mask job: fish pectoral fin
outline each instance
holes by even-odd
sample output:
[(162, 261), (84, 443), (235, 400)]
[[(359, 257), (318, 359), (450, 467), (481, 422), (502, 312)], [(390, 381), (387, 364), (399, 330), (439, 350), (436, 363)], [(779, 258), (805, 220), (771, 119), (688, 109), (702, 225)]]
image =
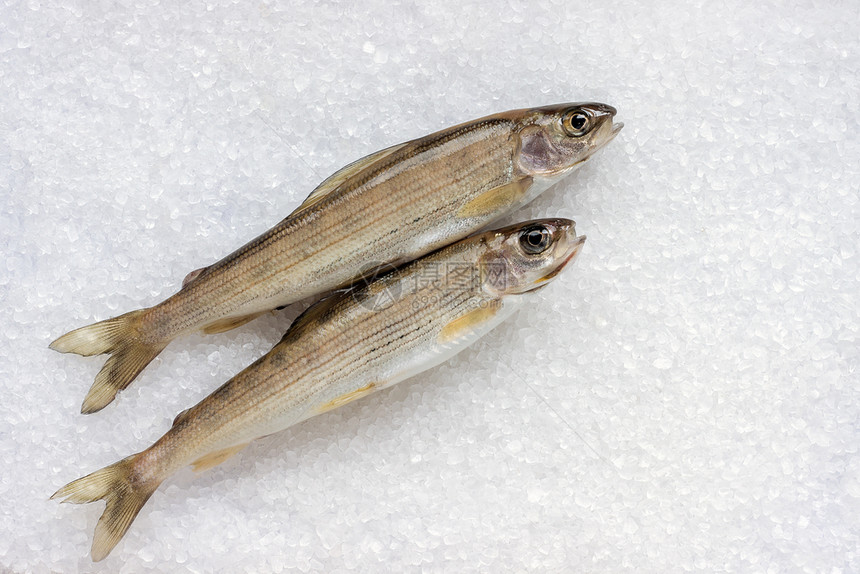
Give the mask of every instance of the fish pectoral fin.
[(506, 211), (521, 200), (531, 185), (533, 180), (531, 177), (525, 177), (516, 181), (490, 189), (471, 199), (458, 210), (457, 217), (464, 219), (474, 217), (485, 216)]
[(493, 318), (496, 314), (498, 310), (498, 306), (493, 305), (475, 309), (451, 321), (443, 327), (438, 336), (439, 343), (449, 343), (472, 333), (483, 324)]
[(337, 171), (317, 186), (303, 202), (290, 216), (291, 217), (308, 208), (320, 201), (344, 182), (360, 171), (385, 158), (407, 145), (408, 142), (395, 145), (366, 156), (351, 163)]
[(239, 327), (247, 323), (268, 312), (268, 311), (261, 312), (239, 317), (231, 317), (218, 320), (203, 327), (202, 332), (205, 334), (213, 334), (222, 333)]
[(196, 472), (201, 472), (217, 466), (230, 458), (246, 447), (248, 443), (244, 443), (223, 449), (211, 452), (191, 463), (192, 469)]
[(321, 405), (316, 409), (317, 415), (339, 407), (372, 393), (376, 389), (377, 385), (372, 382), (361, 388), (348, 392)]

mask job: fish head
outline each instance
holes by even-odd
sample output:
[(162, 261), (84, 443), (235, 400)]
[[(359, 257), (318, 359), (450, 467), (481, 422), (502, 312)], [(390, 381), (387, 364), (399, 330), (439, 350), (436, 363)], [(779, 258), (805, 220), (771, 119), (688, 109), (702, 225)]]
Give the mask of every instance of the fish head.
[(483, 288), (497, 296), (516, 295), (534, 291), (546, 285), (559, 274), (564, 267), (578, 255), (585, 241), (586, 236), (576, 236), (575, 223), (569, 219), (554, 218), (528, 221), (490, 232), (485, 235), (487, 250), (481, 261)]
[(549, 180), (553, 182), (569, 173), (614, 139), (623, 126), (623, 123), (613, 123), (616, 108), (602, 103), (566, 103), (520, 111), (515, 119), (517, 126), (515, 130), (519, 138), (519, 148), (515, 159), (518, 170), (525, 175)]

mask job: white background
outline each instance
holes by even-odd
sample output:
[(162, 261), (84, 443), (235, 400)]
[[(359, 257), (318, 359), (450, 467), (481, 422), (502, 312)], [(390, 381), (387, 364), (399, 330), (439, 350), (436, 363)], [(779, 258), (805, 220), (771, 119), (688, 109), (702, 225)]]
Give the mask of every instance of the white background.
[[(593, 572), (857, 572), (860, 568), (860, 384), (858, 369), (860, 202), (860, 8), (856, 2), (635, 3), (531, 2), (86, 2), (30, 2), (0, 6), (0, 500), (0, 569), (15, 572), (262, 572), (266, 571)], [(476, 117), (513, 108), (581, 100), (615, 105), (627, 128), (585, 167), (507, 221), (543, 216), (573, 217), (588, 240), (578, 261), (541, 294), (543, 299), (446, 365), (251, 446), (229, 462), (198, 477), (184, 470), (161, 486), (109, 559), (94, 566), (87, 556), (101, 505), (61, 505), (47, 499), (60, 485), (146, 447), (170, 427), (171, 419), (270, 348), (295, 314), (270, 315), (225, 335), (187, 337), (172, 344), (114, 404), (96, 415), (81, 416), (78, 407), (103, 360), (53, 353), (47, 343), (70, 329), (157, 302), (177, 290), (186, 273), (216, 260), (284, 218), (325, 176), (366, 153)]]

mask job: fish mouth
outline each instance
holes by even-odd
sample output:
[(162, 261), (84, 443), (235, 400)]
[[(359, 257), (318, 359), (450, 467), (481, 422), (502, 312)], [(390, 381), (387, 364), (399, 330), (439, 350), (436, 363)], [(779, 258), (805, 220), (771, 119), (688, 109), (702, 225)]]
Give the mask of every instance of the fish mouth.
[(624, 126), (624, 122), (613, 122), (612, 116), (606, 116), (601, 124), (595, 131), (592, 141), (589, 157), (594, 153), (609, 144), (618, 134)]
[(561, 257), (557, 265), (545, 275), (534, 282), (536, 286), (532, 290), (540, 289), (553, 279), (579, 254), (586, 239), (585, 235), (575, 237), (568, 247), (568, 251)]
[(587, 238), (585, 235), (575, 237), (569, 248), (569, 252), (564, 255), (559, 265), (546, 276), (546, 280), (553, 278), (565, 268), (580, 252), (584, 243)]
[(615, 138), (619, 132), (625, 125), (621, 122), (614, 122), (617, 112), (616, 108), (607, 104), (595, 103), (582, 104), (583, 108), (587, 110), (598, 123), (592, 132), (591, 142), (591, 146), (595, 152), (602, 148)]
[(588, 150), (586, 155), (565, 169), (570, 170), (579, 166), (591, 158), (595, 153), (599, 151), (607, 145), (614, 139), (624, 126), (623, 122), (613, 123), (611, 117), (606, 117), (602, 123), (594, 130), (594, 134), (590, 141)]

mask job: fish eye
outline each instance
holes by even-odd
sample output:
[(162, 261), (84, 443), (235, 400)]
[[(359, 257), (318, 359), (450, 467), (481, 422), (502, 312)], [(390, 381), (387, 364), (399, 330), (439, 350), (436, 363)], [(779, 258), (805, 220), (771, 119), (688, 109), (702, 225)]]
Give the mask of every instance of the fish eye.
[(566, 113), (562, 120), (562, 126), (566, 134), (572, 137), (581, 137), (591, 130), (592, 116), (587, 111), (580, 109), (576, 109)]
[(545, 226), (537, 225), (524, 230), (520, 235), (520, 242), (521, 246), (526, 253), (533, 254), (538, 254), (544, 252), (548, 247), (550, 243), (550, 232)]

